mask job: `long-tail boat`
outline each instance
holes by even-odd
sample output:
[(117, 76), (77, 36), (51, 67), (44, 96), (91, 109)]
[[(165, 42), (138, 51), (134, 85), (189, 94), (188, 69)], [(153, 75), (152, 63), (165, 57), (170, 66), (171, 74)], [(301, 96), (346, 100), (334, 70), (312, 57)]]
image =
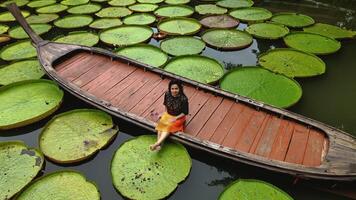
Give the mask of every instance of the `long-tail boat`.
[(356, 142), (355, 137), (333, 127), (286, 110), (278, 108), (238, 95), (230, 93), (209, 85), (200, 83), (130, 59), (100, 48), (58, 43), (44, 40), (34, 33), (21, 14), (15, 4), (9, 4), (8, 8), (30, 37), (36, 49), (39, 61), (49, 77), (55, 81), (63, 88), (80, 99), (102, 110), (154, 132), (159, 113), (164, 112), (163, 97), (170, 79), (179, 79), (184, 83), (186, 95), (189, 99), (190, 112), (187, 119), (185, 131), (174, 134), (170, 138), (198, 149), (251, 165), (274, 171), (290, 174), (300, 178), (308, 178), (338, 180), (356, 180)]

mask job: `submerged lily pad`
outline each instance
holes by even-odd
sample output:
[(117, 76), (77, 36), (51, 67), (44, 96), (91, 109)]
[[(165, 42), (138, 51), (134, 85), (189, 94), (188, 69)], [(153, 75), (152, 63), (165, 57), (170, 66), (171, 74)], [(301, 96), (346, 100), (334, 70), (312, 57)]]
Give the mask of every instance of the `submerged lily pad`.
[(160, 31), (171, 35), (191, 35), (198, 32), (201, 28), (201, 24), (196, 20), (192, 18), (176, 17), (172, 18), (170, 18), (162, 20), (157, 26)]
[(79, 200), (100, 200), (100, 194), (96, 186), (93, 182), (88, 181), (83, 175), (77, 172), (73, 171), (58, 171), (53, 173), (48, 174), (40, 178), (35, 181), (28, 187), (22, 192), (18, 195), (17, 200), (46, 200), (50, 199), (61, 200), (67, 199), (66, 200), (72, 199)]
[(128, 7), (131, 10), (137, 12), (151, 12), (155, 11), (158, 7), (159, 6), (155, 4), (141, 3), (139, 4), (135, 4)]
[(306, 32), (308, 32), (323, 35), (332, 38), (337, 39), (341, 39), (352, 38), (356, 37), (356, 31), (349, 30), (343, 29), (339, 27), (327, 24), (319, 23), (317, 23), (313, 25), (308, 27), (304, 27), (303, 30)]
[(314, 19), (306, 15), (295, 13), (279, 13), (272, 16), (271, 21), (279, 23), (285, 25), (289, 27), (295, 28), (299, 28), (311, 25), (315, 23)]
[(211, 15), (205, 17), (200, 20), (200, 23), (204, 26), (208, 28), (231, 28), (236, 27), (239, 25), (239, 21), (232, 17), (228, 15)]
[(195, 55), (189, 55), (187, 56), (180, 56), (173, 59), (164, 67), (165, 70), (184, 77), (200, 82), (205, 83), (213, 83), (217, 81), (222, 77), (224, 73), (223, 66), (217, 61), (211, 58), (203, 56)]
[(227, 8), (241, 8), (250, 7), (255, 3), (251, 0), (221, 0), (216, 3), (216, 5)]
[(165, 0), (136, 0), (140, 3), (144, 3), (157, 4), (162, 2)]
[(56, 3), (56, 0), (38, 0), (34, 1), (31, 1), (31, 2), (27, 4), (27, 6), (33, 8), (37, 8), (51, 5)]
[(153, 152), (149, 150), (149, 145), (155, 142), (155, 137), (146, 135), (143, 135), (125, 142), (116, 152), (111, 163), (111, 172), (114, 186), (122, 195), (130, 199), (161, 199), (168, 196), (189, 174), (192, 163), (191, 159), (186, 149), (180, 144), (167, 141), (159, 152)]
[(8, 61), (25, 59), (35, 57), (37, 54), (36, 49), (32, 46), (31, 41), (27, 40), (25, 41), (21, 41), (14, 43), (11, 44), (2, 48), (0, 52), (0, 55), (1, 59)]
[(16, 3), (17, 6), (20, 7), (24, 6), (29, 3), (29, 0), (8, 0), (0, 4), (0, 7), (4, 7), (5, 8), (7, 4), (12, 3)]
[(168, 6), (162, 6), (157, 9), (154, 13), (156, 16), (163, 17), (186, 17), (191, 15), (194, 13), (194, 9), (192, 7), (184, 5), (172, 5)]
[[(21, 26), (15, 26), (9, 30), (9, 36), (16, 39), (21, 39), (30, 38)], [(32, 24), (30, 25), (33, 30), (34, 30), (37, 35), (40, 35), (49, 32), (52, 28), (52, 26), (48, 24)]]
[(26, 21), (31, 24), (40, 23), (48, 23), (53, 21), (59, 18), (59, 15), (55, 14), (39, 14), (37, 15), (32, 15), (26, 18)]
[(154, 23), (156, 21), (156, 17), (154, 15), (146, 13), (138, 13), (127, 16), (123, 19), (123, 23), (129, 25), (148, 25)]
[(95, 14), (97, 16), (103, 18), (109, 18), (124, 17), (129, 15), (132, 14), (132, 11), (127, 8), (123, 7), (106, 7), (108, 8), (104, 8)]
[[(12, 14), (8, 11), (0, 13), (0, 22), (8, 22), (15, 21), (15, 19)], [(26, 11), (21, 11), (21, 14), (25, 17), (29, 16), (30, 14), (30, 12)]]
[(8, 31), (9, 27), (6, 25), (0, 24), (0, 34), (6, 33)]
[(205, 43), (201, 40), (197, 38), (189, 36), (181, 36), (179, 37), (169, 38), (162, 41), (160, 44), (161, 49), (165, 52), (171, 55), (175, 56), (188, 55), (199, 54), (205, 47)]
[(37, 14), (38, 13), (47, 14), (59, 13), (68, 9), (68, 6), (60, 4), (54, 4), (52, 5), (51, 5), (43, 7), (36, 9)]
[(48, 116), (54, 112), (59, 107), (63, 97), (63, 91), (59, 89), (59, 87), (51, 81), (45, 80), (29, 80), (14, 83), (4, 86), (0, 87), (0, 129), (7, 129), (19, 127), (27, 125), (40, 120)]
[(69, 6), (75, 6), (85, 4), (89, 2), (89, 0), (62, 0), (61, 3), (61, 4)]
[(231, 16), (236, 18), (240, 20), (245, 22), (249, 22), (264, 21), (269, 19), (272, 17), (272, 13), (268, 10), (263, 8), (256, 7), (253, 7), (249, 8), (242, 8), (234, 10), (229, 13)]
[(259, 180), (247, 179), (240, 179), (227, 186), (226, 188), (221, 194), (219, 197), (219, 200), (231, 200), (235, 199), (254, 200), (265, 200), (269, 199), (280, 200), (293, 200), (293, 198), (291, 197), (286, 193), (275, 186), (271, 184)]
[(301, 98), (302, 94), (302, 90), (299, 84), (294, 80), (285, 76), (278, 74), (276, 74), (268, 70), (264, 69), (260, 67), (243, 67), (231, 71), (224, 75), (224, 76), (220, 82), (220, 87), (223, 89), (233, 93), (241, 95), (260, 101), (273, 105), (277, 107), (285, 108), (295, 104)]
[(146, 64), (151, 65), (149, 66), (159, 67), (163, 66), (167, 61), (168, 60), (168, 56), (158, 48), (154, 46), (145, 44), (138, 44), (140, 45), (129, 46), (121, 49), (116, 52), (118, 54)]
[(324, 36), (318, 34), (302, 32), (293, 32), (284, 37), (283, 39), (287, 46), (296, 49), (310, 53), (321, 55), (329, 54), (333, 53), (337, 51), (341, 48), (341, 43), (335, 39)]
[(240, 49), (245, 48), (251, 45), (253, 41), (252, 36), (246, 32), (234, 29), (211, 29), (203, 33), (202, 38), (203, 41), (212, 46), (219, 49), (229, 50), (236, 49)]
[(116, 27), (108, 29), (100, 33), (100, 40), (106, 43), (111, 44), (115, 46), (124, 46), (136, 44), (149, 40), (153, 34), (153, 32), (151, 28), (146, 26), (130, 25), (126, 25), (124, 26)]
[(91, 16), (87, 15), (68, 15), (64, 17), (59, 19), (54, 22), (54, 25), (60, 28), (78, 28), (88, 26), (93, 20), (93, 18)]
[(44, 75), (44, 71), (42, 69), (38, 60), (24, 60), (26, 61), (21, 61), (13, 63), (7, 66), (1, 67), (0, 70), (0, 85), (6, 85), (14, 82), (33, 79), (39, 79)]
[(228, 10), (226, 8), (222, 8), (213, 4), (203, 4), (195, 6), (195, 11), (201, 15), (214, 14), (225, 14)]
[(246, 31), (252, 35), (257, 38), (266, 39), (278, 39), (283, 37), (289, 33), (289, 29), (283, 25), (275, 23), (258, 23), (250, 25), (246, 29)]
[(166, 4), (175, 5), (188, 4), (190, 1), (191, 0), (166, 0), (164, 1)]
[(275, 72), (283, 74), (289, 77), (309, 77), (319, 75), (325, 73), (325, 63), (321, 59), (314, 55), (297, 50), (291, 49), (273, 49), (259, 56), (259, 64), (263, 67)]
[(89, 14), (94, 13), (100, 10), (101, 9), (101, 5), (100, 4), (96, 4), (90, 3), (92, 4), (88, 4), (76, 6), (71, 8), (67, 10), (68, 13), (75, 14)]
[(114, 6), (127, 6), (132, 5), (136, 3), (136, 0), (112, 0), (108, 2), (109, 5)]
[(9, 141), (5, 142), (0, 142), (0, 172), (0, 199), (4, 200), (11, 199), (15, 194), (19, 192), (29, 183), (35, 178), (42, 168), (44, 161), (43, 155), (36, 149), (32, 148), (28, 148), (23, 142), (17, 141)]
[(97, 29), (105, 29), (114, 27), (122, 25), (122, 21), (120, 19), (116, 18), (101, 18), (96, 20), (89, 25), (89, 27)]
[(56, 38), (54, 41), (56, 42), (63, 43), (74, 44), (88, 46), (92, 46), (96, 45), (99, 41), (99, 36), (94, 33), (82, 31), (77, 31), (75, 32), (70, 32), (68, 35)]

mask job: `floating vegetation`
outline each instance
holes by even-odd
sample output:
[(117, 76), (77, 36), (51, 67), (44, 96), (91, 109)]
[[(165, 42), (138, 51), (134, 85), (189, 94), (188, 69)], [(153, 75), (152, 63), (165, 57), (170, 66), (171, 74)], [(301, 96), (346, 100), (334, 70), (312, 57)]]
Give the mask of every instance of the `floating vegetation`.
[(151, 28), (146, 26), (130, 25), (126, 25), (124, 26), (116, 27), (105, 30), (104, 31), (100, 33), (100, 40), (108, 44), (111, 44), (115, 46), (126, 46), (140, 43), (149, 40), (153, 34), (153, 32)]
[(9, 84), (0, 88), (0, 102), (2, 102), (0, 105), (0, 129), (9, 129), (24, 126), (38, 121), (48, 116), (58, 109), (62, 100), (63, 96), (63, 91), (59, 89), (59, 87), (51, 81), (45, 80), (28, 80)]
[(106, 29), (119, 26), (122, 25), (122, 21), (120, 19), (116, 18), (101, 18), (96, 20), (89, 25), (89, 27), (97, 29)]
[(73, 171), (58, 171), (53, 173), (48, 174), (40, 178), (35, 181), (28, 187), (18, 195), (17, 200), (31, 200), (35, 199), (37, 200), (60, 199), (64, 199), (87, 200), (100, 200), (100, 194), (96, 186), (93, 182), (88, 181), (83, 175), (77, 172)]
[(89, 2), (89, 0), (62, 0), (61, 3), (61, 4), (69, 6), (75, 6), (85, 4)]
[(140, 3), (143, 3), (156, 4), (163, 2), (165, 0), (136, 0)]
[(198, 54), (203, 51), (205, 47), (205, 43), (201, 40), (197, 38), (189, 36), (178, 36), (180, 37), (175, 37), (163, 40), (160, 44), (161, 49), (165, 52), (169, 54), (174, 56), (189, 55)]
[(75, 14), (88, 14), (95, 13), (101, 9), (101, 5), (97, 4), (90, 3), (92, 4), (88, 4), (76, 6), (71, 8), (67, 10), (68, 13)]
[(128, 7), (131, 10), (137, 12), (151, 12), (155, 11), (158, 7), (158, 5), (154, 4), (144, 3), (140, 3), (142, 4), (135, 4)]
[(266, 23), (259, 23), (253, 24), (247, 27), (245, 30), (252, 35), (257, 38), (264, 39), (278, 39), (283, 37), (289, 33), (289, 29), (285, 26), (280, 24), (268, 22)]
[(38, 13), (47, 14), (59, 13), (68, 9), (68, 6), (60, 4), (54, 4), (52, 5), (51, 5), (43, 7), (36, 9), (37, 14)]
[(234, 29), (210, 29), (203, 33), (202, 38), (202, 40), (213, 47), (220, 49), (227, 50), (240, 49), (245, 48), (251, 45), (253, 41), (253, 39), (251, 35), (246, 32)]
[(338, 39), (355, 38), (356, 36), (356, 31), (349, 30), (343, 29), (339, 27), (327, 24), (319, 23), (317, 23), (313, 25), (308, 27), (304, 27), (303, 30), (306, 32), (308, 32), (323, 35), (331, 38)]
[(244, 8), (236, 9), (230, 12), (229, 14), (233, 17), (245, 22), (255, 22), (264, 21), (269, 19), (272, 17), (272, 13), (268, 10), (263, 8), (256, 7), (252, 7), (250, 8)]
[(51, 5), (56, 3), (56, 0), (35, 0), (37, 1), (32, 1), (26, 5), (29, 7), (32, 8), (37, 8), (46, 6)]
[(341, 43), (335, 39), (317, 34), (312, 33), (300, 32), (293, 32), (284, 37), (283, 39), (286, 45), (289, 47), (300, 50), (306, 52), (315, 54), (320, 55), (324, 55), (334, 53), (338, 51), (341, 47)]
[(170, 18), (162, 20), (158, 25), (157, 28), (162, 32), (172, 35), (191, 35), (198, 32), (200, 30), (201, 26), (201, 24), (195, 19), (191, 18), (177, 17), (173, 17), (175, 18)]
[(136, 0), (112, 0), (108, 2), (109, 5), (114, 6), (124, 6), (122, 7), (132, 5), (136, 3)]
[(220, 84), (221, 88), (230, 92), (241, 95), (260, 101), (273, 105), (277, 107), (286, 108), (295, 104), (301, 98), (302, 94), (302, 90), (299, 84), (294, 80), (285, 76), (278, 74), (276, 74), (268, 70), (264, 69), (260, 67), (245, 67), (241, 68), (238, 68), (230, 71), (221, 79)]
[(190, 0), (166, 0), (164, 1), (166, 4), (173, 5), (177, 5), (186, 4), (190, 2)]
[(314, 55), (297, 50), (291, 49), (273, 49), (259, 56), (259, 64), (264, 67), (274, 72), (278, 73), (283, 74), (289, 77), (309, 77), (319, 75), (325, 73), (325, 63), (321, 59)]
[(16, 3), (17, 6), (20, 7), (24, 6), (29, 3), (29, 0), (8, 0), (0, 4), (0, 7), (4, 7), (5, 8), (7, 4), (12, 3)]
[(24, 41), (21, 41), (14, 43), (11, 44), (2, 48), (0, 52), (0, 58), (7, 61), (18, 60), (30, 58), (37, 56), (36, 49), (32, 46), (31, 41), (27, 40)]
[(106, 7), (108, 8), (104, 8), (97, 13), (95, 15), (99, 17), (104, 18), (106, 17), (109, 18), (124, 17), (129, 15), (132, 14), (132, 11), (127, 8), (123, 7)]
[(195, 11), (201, 15), (214, 14), (223, 14), (227, 13), (228, 10), (226, 8), (222, 8), (213, 4), (203, 4), (195, 6)]
[[(9, 36), (16, 39), (24, 39), (29, 38), (29, 37), (22, 27), (20, 26), (15, 26), (9, 30)], [(36, 34), (41, 35), (48, 32), (52, 29), (52, 26), (48, 24), (30, 24), (31, 28), (35, 31)]]
[[(123, 143), (113, 157), (111, 165), (111, 172), (114, 186), (122, 195), (130, 199), (161, 199), (168, 196), (172, 192), (175, 190), (179, 183), (183, 181), (188, 175), (190, 171), (192, 163), (190, 156), (184, 146), (180, 144), (167, 141), (159, 152), (154, 152), (149, 150), (149, 145), (155, 142), (156, 138), (152, 136), (144, 135)], [(134, 158), (135, 162), (132, 162)]]
[(3, 43), (4, 43), (11, 40), (11, 38), (7, 36), (1, 35), (0, 36), (0, 44)]
[(167, 6), (162, 6), (157, 9), (154, 13), (156, 16), (163, 17), (187, 17), (193, 14), (194, 13), (194, 9), (192, 7), (184, 5), (171, 5)]
[(0, 34), (6, 33), (8, 31), (9, 27), (6, 25), (0, 24)]
[(154, 15), (146, 13), (138, 13), (127, 16), (123, 19), (123, 23), (129, 25), (149, 25), (155, 22), (156, 21), (156, 17)]
[(90, 0), (93, 2), (106, 2), (110, 0), (108, 0)]
[[(15, 21), (15, 19), (12, 14), (8, 11), (0, 13), (0, 22), (10, 22)], [(26, 11), (21, 11), (21, 14), (25, 17), (29, 16), (30, 14), (30, 12)]]
[(99, 41), (99, 37), (97, 34), (89, 32), (83, 31), (78, 31), (74, 32), (71, 32), (67, 34), (69, 35), (59, 37), (53, 40), (56, 42), (63, 43), (82, 45), (87, 46), (92, 46), (96, 45)]
[(277, 13), (279, 14), (274, 14), (272, 18), (271, 17), (271, 21), (279, 23), (287, 26), (293, 28), (300, 28), (304, 27), (309, 26), (315, 23), (314, 19), (306, 15), (295, 13)]
[(219, 197), (219, 200), (231, 200), (235, 199), (254, 200), (264, 199), (293, 200), (289, 195), (275, 186), (266, 182), (260, 181), (261, 180), (245, 179), (240, 179), (228, 185)]
[(239, 21), (232, 17), (228, 15), (209, 15), (211, 16), (207, 16), (201, 19), (200, 22), (204, 27), (211, 28), (233, 28), (238, 26), (239, 25)]
[(22, 61), (16, 62), (6, 66), (1, 67), (0, 70), (0, 85), (5, 85), (16, 82), (21, 81), (33, 79), (39, 79), (44, 75), (44, 71), (42, 69), (38, 60), (26, 60)]
[(54, 25), (60, 28), (63, 28), (67, 29), (84, 27), (89, 25), (93, 20), (93, 18), (89, 15), (68, 15), (64, 17), (59, 19), (54, 22)]
[(227, 8), (241, 8), (250, 7), (255, 3), (251, 0), (221, 0), (216, 3), (216, 5)]
[(26, 18), (26, 20), (29, 24), (44, 23), (42, 24), (47, 23), (48, 23), (53, 21), (59, 18), (59, 15), (55, 14), (39, 14), (37, 15), (32, 15)]
[(11, 199), (14, 195), (21, 191), (26, 185), (32, 181), (40, 171), (42, 169), (44, 161), (43, 155), (36, 149), (32, 148), (28, 148), (23, 142), (19, 141), (7, 141), (5, 142), (0, 142), (0, 161), (1, 165), (0, 182), (0, 199), (3, 200)]
[(224, 72), (223, 66), (217, 61), (211, 58), (203, 56), (195, 55), (189, 55), (185, 56), (180, 56), (173, 59), (164, 67), (165, 70), (184, 77), (200, 82), (209, 84), (210, 83), (214, 83), (220, 79), (223, 76)]

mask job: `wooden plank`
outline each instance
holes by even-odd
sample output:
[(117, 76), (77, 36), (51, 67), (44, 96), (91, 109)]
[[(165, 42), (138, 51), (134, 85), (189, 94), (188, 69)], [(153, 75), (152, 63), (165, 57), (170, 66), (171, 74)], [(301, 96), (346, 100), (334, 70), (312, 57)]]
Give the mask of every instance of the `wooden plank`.
[(257, 134), (249, 150), (250, 153), (254, 153), (260, 140), (262, 136), (262, 134), (265, 128), (272, 116), (269, 114), (267, 114), (267, 115), (263, 121), (262, 125)]
[(294, 129), (294, 123), (291, 123), (287, 120), (282, 120), (282, 122), (278, 132), (276, 138), (269, 156), (269, 158), (277, 160), (284, 161), (292, 136)]
[(319, 166), (321, 163), (322, 154), (324, 145), (325, 137), (321, 132), (314, 130), (310, 130), (308, 141), (305, 154), (303, 161), (303, 165), (310, 166)]
[(264, 129), (261, 137), (256, 149), (254, 153), (257, 155), (265, 157), (268, 157), (270, 153), (277, 134), (281, 124), (281, 119), (275, 116), (272, 116), (270, 121)]
[(54, 65), (54, 68), (57, 72), (62, 71), (69, 67), (75, 62), (79, 62), (83, 59), (84, 59), (88, 56), (90, 56), (90, 53), (84, 52), (77, 52), (67, 59), (64, 60), (59, 63), (56, 63), (55, 67)]
[(187, 115), (186, 124), (190, 124), (189, 123), (194, 117), (198, 112), (204, 105), (210, 97), (214, 96), (213, 95), (200, 90), (197, 90), (194, 96), (189, 99), (189, 114)]
[(309, 129), (299, 124), (295, 124), (295, 128), (293, 132), (293, 134), (286, 157), (285, 161), (288, 162), (292, 163), (301, 164), (303, 160), (305, 152), (309, 134)]

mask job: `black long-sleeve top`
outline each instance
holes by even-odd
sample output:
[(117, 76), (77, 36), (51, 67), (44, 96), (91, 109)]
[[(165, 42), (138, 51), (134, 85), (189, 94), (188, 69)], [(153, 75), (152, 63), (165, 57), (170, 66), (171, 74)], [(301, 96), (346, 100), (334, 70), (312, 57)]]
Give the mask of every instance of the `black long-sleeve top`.
[(166, 107), (167, 113), (174, 116), (178, 116), (179, 114), (184, 113), (186, 116), (189, 112), (189, 108), (188, 99), (184, 94), (180, 94), (176, 97), (172, 96), (168, 90), (165, 94), (164, 99), (164, 103), (163, 103)]

